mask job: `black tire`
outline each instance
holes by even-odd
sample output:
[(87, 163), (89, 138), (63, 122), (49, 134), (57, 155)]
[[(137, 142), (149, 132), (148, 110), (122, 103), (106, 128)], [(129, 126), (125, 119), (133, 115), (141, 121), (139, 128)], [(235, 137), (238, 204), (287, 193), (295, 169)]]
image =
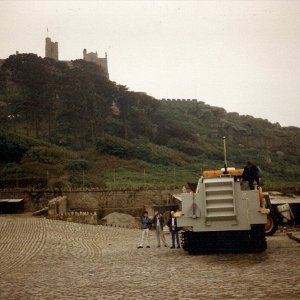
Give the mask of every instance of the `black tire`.
[(278, 224), (274, 217), (272, 215), (268, 215), (267, 218), (267, 223), (265, 225), (265, 235), (267, 236), (271, 236), (276, 232), (278, 228)]
[(265, 235), (265, 230), (264, 225), (253, 225), (251, 226), (250, 239), (250, 246), (251, 252), (257, 253), (265, 251), (267, 249), (267, 245)]

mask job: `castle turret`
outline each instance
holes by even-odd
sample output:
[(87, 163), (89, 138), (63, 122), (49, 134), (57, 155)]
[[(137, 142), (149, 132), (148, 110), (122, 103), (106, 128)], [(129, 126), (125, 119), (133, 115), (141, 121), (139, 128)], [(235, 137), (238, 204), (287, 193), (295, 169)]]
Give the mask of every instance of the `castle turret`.
[(55, 42), (55, 43), (51, 41), (51, 38), (47, 37), (45, 40), (45, 57), (51, 58), (55, 60), (58, 60), (58, 42)]
[(87, 50), (85, 48), (83, 51), (83, 60), (87, 60), (86, 59)]

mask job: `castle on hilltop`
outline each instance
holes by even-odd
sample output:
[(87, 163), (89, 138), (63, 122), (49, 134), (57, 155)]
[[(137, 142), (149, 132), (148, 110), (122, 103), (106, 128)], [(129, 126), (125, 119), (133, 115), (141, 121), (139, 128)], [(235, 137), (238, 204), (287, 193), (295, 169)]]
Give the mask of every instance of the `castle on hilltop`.
[[(105, 51), (105, 57), (103, 58), (99, 58), (97, 52), (93, 52), (87, 53), (87, 49), (83, 49), (83, 60), (97, 64), (104, 72), (104, 73), (108, 79), (109, 78), (108, 67), (107, 53)], [(50, 37), (46, 37), (45, 42), (45, 57), (51, 58), (57, 61), (59, 60), (58, 42), (52, 42)], [(70, 67), (71, 65), (71, 61), (63, 61), (66, 62)]]
[(107, 77), (109, 77), (108, 70), (107, 54), (105, 51), (105, 57), (103, 58), (98, 58), (98, 53), (92, 53), (94, 52), (87, 53), (87, 51), (85, 48), (83, 51), (83, 59), (87, 61), (92, 62), (100, 66), (107, 75)]
[(45, 57), (51, 58), (57, 61), (59, 60), (58, 57), (58, 42), (53, 42), (52, 43), (51, 38), (47, 37), (46, 39), (45, 46)]
[[(97, 52), (93, 52), (87, 53), (87, 49), (83, 49), (83, 60), (94, 63), (100, 67), (103, 71), (104, 75), (108, 78), (109, 78), (108, 67), (108, 63), (107, 54), (105, 51), (105, 57), (103, 58), (98, 57), (98, 53)], [(59, 61), (59, 53), (58, 42), (52, 42), (50, 37), (46, 37), (45, 42), (45, 57), (53, 59), (57, 61)], [(72, 62), (70, 61), (62, 61), (64, 62), (70, 67), (72, 67)], [(4, 63), (5, 59), (0, 59), (0, 68), (3, 63)], [(20, 51), (16, 51), (16, 55), (18, 55)]]

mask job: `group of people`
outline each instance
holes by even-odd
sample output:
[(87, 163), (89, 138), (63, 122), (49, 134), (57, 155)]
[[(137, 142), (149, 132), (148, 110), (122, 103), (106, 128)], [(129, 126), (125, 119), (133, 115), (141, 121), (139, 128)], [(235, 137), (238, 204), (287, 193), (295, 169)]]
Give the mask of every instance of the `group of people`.
[[(136, 248), (143, 248), (146, 244), (146, 248), (150, 248), (149, 239), (150, 230), (153, 226), (155, 229), (157, 240), (157, 247), (161, 247), (161, 242), (163, 243), (164, 247), (168, 247), (164, 234), (163, 228), (165, 224), (164, 216), (158, 211), (155, 212), (154, 217), (150, 219), (147, 211), (144, 211), (143, 215), (141, 219), (142, 231), (142, 235), (140, 245)], [(174, 214), (174, 211), (171, 211), (171, 215), (167, 224), (169, 228), (171, 235), (172, 244), (171, 249), (175, 249), (175, 239), (177, 244), (177, 248), (180, 248), (180, 244), (179, 237), (178, 233), (179, 229), (177, 225), (177, 220)]]
[[(150, 230), (153, 226), (155, 229), (157, 240), (157, 247), (161, 247), (161, 240), (165, 247), (168, 247), (164, 234), (163, 228), (165, 224), (164, 218), (160, 212), (156, 210), (154, 217), (150, 219), (146, 210), (141, 218), (142, 232), (142, 236), (140, 244), (137, 248), (143, 248), (146, 244), (146, 248), (150, 248), (149, 241), (149, 236)], [(241, 184), (243, 184), (243, 181), (248, 181), (249, 186), (250, 190), (254, 190), (260, 183), (259, 178), (259, 171), (258, 167), (254, 165), (251, 161), (247, 161), (242, 176), (241, 180)], [(177, 248), (180, 248), (180, 243), (178, 233), (179, 229), (177, 225), (177, 220), (174, 214), (174, 211), (171, 211), (171, 215), (167, 224), (169, 228), (171, 235), (172, 246), (170, 248), (175, 249), (175, 240), (177, 244)]]

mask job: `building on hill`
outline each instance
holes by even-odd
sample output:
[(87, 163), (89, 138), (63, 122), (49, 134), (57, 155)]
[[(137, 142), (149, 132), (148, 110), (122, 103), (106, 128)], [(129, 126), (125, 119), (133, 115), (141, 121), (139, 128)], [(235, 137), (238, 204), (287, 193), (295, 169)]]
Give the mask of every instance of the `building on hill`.
[[(103, 71), (106, 77), (109, 78), (107, 57), (107, 53), (105, 53), (105, 57), (103, 58), (99, 58), (97, 52), (93, 52), (87, 53), (87, 49), (83, 49), (83, 60), (97, 64)], [(58, 42), (53, 42), (52, 43), (51, 38), (47, 37), (46, 39), (45, 48), (45, 57), (51, 58), (58, 61), (59, 60), (58, 55)], [(72, 67), (72, 62), (70, 61), (63, 61), (70, 67)]]
[(52, 43), (51, 38), (47, 37), (45, 40), (45, 57), (50, 58), (51, 58), (57, 61), (59, 60), (58, 51), (58, 42), (53, 42)]
[(100, 66), (103, 70), (108, 78), (109, 78), (108, 67), (107, 58), (107, 54), (105, 51), (105, 57), (103, 58), (99, 58), (97, 52), (94, 53), (94, 52), (87, 53), (87, 51), (85, 48), (83, 51), (83, 59), (86, 61), (92, 62)]
[[(107, 53), (105, 53), (105, 57), (103, 58), (98, 57), (98, 53), (92, 53), (94, 52), (87, 53), (87, 49), (83, 49), (83, 60), (94, 63), (100, 67), (103, 71), (104, 75), (108, 78), (109, 78), (108, 68), (108, 64)], [(50, 58), (59, 61), (59, 57), (58, 42), (52, 42), (50, 37), (46, 37), (45, 42), (45, 58)], [(72, 61), (62, 61), (64, 62), (70, 67), (72, 67)], [(3, 63), (4, 63), (5, 59), (0, 59), (0, 68)], [(16, 55), (20, 54), (17, 50)]]

